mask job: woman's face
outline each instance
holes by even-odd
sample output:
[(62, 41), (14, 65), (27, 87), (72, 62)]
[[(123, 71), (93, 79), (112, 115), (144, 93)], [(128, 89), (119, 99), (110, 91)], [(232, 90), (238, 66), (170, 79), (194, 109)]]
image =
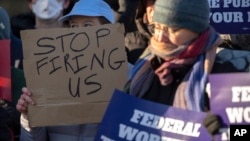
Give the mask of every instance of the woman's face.
[(101, 25), (99, 18), (100, 17), (86, 16), (72, 16), (69, 20), (69, 27), (74, 28), (81, 27), (85, 27), (92, 26)]
[(182, 28), (171, 27), (167, 27), (167, 26), (163, 24), (155, 23), (155, 27), (153, 36), (156, 41), (161, 42), (172, 45), (173, 47), (173, 45), (177, 47), (177, 46), (186, 45), (193, 41), (196, 37), (197, 38), (199, 34), (192, 31), (188, 29)]

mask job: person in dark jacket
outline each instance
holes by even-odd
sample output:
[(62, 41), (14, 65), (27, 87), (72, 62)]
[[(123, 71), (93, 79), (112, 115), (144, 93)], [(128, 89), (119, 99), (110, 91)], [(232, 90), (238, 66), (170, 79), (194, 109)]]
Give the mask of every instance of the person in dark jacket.
[(128, 58), (128, 62), (132, 63), (130, 64), (135, 64), (135, 63), (144, 50), (148, 45), (150, 41), (150, 39), (152, 35), (154, 25), (152, 21), (153, 9), (153, 5), (154, 7), (155, 0), (139, 0), (137, 6), (136, 10), (134, 12), (136, 13), (131, 14), (131, 18), (129, 21), (130, 24), (129, 25), (126, 30), (125, 39), (125, 45), (127, 50)]
[(114, 12), (115, 16), (115, 22), (123, 23), (125, 28), (126, 31), (130, 25), (131, 20), (131, 16), (135, 13), (134, 12), (136, 9), (137, 4), (139, 0), (103, 0), (106, 2), (110, 5)]
[[(223, 41), (220, 36), (209, 24), (209, 18), (210, 8), (207, 0), (201, 0), (198, 2), (195, 0), (155, 0), (153, 17), (154, 27), (154, 34), (150, 39), (150, 43), (145, 50), (136, 63), (128, 82), (125, 87), (125, 92), (131, 95), (147, 100), (179, 108), (184, 109), (202, 112), (208, 112), (210, 108), (209, 103), (209, 96), (206, 90), (206, 86), (208, 85), (208, 75), (211, 73), (220, 73), (237, 72), (247, 71), (246, 66), (241, 67), (234, 64), (232, 60), (220, 62), (216, 59), (226, 57), (215, 53), (220, 52), (218, 47)], [(209, 120), (213, 119), (209, 124), (205, 124), (205, 126), (212, 135), (216, 133), (221, 125), (220, 118), (216, 115), (209, 114), (204, 120)], [(224, 52), (232, 52), (235, 50), (221, 49)], [(241, 63), (249, 66), (249, 62), (242, 58), (245, 62)], [(249, 56), (250, 52), (246, 52), (245, 56)]]

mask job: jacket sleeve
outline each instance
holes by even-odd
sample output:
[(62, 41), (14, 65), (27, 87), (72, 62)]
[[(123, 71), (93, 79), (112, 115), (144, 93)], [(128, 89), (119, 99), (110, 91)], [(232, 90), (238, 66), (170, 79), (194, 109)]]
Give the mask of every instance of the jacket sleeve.
[(31, 127), (29, 126), (29, 122), (26, 115), (22, 114), (21, 113), (20, 123), (21, 121), (20, 140), (21, 141), (47, 141), (47, 138), (46, 127)]

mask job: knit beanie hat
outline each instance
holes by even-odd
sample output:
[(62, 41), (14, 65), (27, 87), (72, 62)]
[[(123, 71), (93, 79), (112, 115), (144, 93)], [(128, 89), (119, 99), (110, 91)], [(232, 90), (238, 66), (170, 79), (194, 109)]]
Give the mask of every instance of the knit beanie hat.
[(154, 9), (153, 21), (156, 22), (167, 25), (168, 26), (175, 27), (186, 28), (192, 31), (199, 33), (203, 32), (209, 25), (209, 16), (210, 10), (208, 2), (208, 0), (156, 0), (155, 4)]
[(58, 20), (62, 22), (67, 20), (72, 16), (102, 16), (106, 18), (110, 23), (114, 23), (115, 17), (114, 18), (114, 13), (112, 9), (105, 1), (101, 0), (80, 0), (74, 4), (74, 6), (70, 12), (70, 13), (60, 18), (60, 19)]
[(0, 39), (9, 39), (10, 37), (11, 30), (10, 27), (10, 22), (9, 17), (5, 9), (1, 7), (0, 8)]

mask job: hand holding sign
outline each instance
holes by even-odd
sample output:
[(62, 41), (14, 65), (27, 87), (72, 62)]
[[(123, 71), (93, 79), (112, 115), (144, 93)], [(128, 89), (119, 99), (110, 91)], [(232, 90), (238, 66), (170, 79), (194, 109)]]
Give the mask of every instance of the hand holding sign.
[[(28, 114), (30, 122), (32, 126), (59, 125), (66, 124), (89, 123), (98, 123), (101, 119), (114, 88), (122, 89), (127, 79), (127, 60), (124, 43), (124, 30), (122, 24), (114, 24), (116, 25), (107, 24), (107, 25), (89, 27), (87, 28), (67, 29), (63, 28), (53, 29), (26, 30), (21, 32), (21, 36), (23, 41), (24, 53), (24, 70), (26, 78), (27, 86), (32, 93), (32, 97), (36, 102), (36, 106), (30, 106)], [(36, 114), (38, 110), (40, 114)], [(50, 120), (46, 119), (50, 116)]]
[(249, 125), (250, 123), (250, 118), (249, 113), (250, 109), (249, 105), (250, 101), (250, 81), (250, 77), (249, 73), (231, 73), (229, 74), (214, 74), (209, 77), (211, 85), (211, 98), (210, 102), (211, 108), (211, 112), (220, 115), (223, 121), (224, 125), (224, 129), (221, 130), (222, 134), (217, 137), (218, 140), (229, 140), (230, 138), (233, 134), (231, 134), (233, 130), (230, 129), (230, 136), (229, 133), (229, 129), (228, 131), (230, 125)]
[[(95, 140), (98, 141), (108, 141), (115, 140), (119, 141), (124, 140), (146, 140), (150, 141), (155, 140), (169, 140), (182, 141), (186, 140), (191, 141), (211, 141), (211, 137), (206, 130), (202, 125), (203, 118), (206, 116), (206, 113), (201, 112), (197, 112), (186, 110), (176, 108), (152, 102), (144, 100), (125, 94), (119, 90), (115, 90), (107, 110), (100, 126), (97, 134)], [(128, 107), (128, 101), (130, 104)]]

